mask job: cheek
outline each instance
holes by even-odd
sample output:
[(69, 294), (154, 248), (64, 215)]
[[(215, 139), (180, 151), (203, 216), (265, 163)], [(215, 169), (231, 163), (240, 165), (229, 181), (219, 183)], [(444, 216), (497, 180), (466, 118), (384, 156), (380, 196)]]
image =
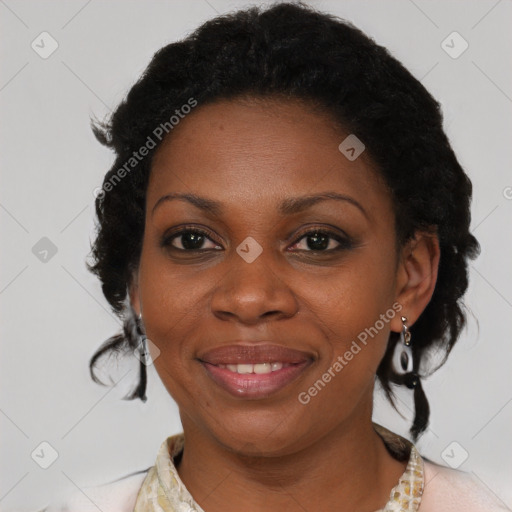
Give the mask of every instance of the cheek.
[(207, 294), (208, 284), (199, 279), (190, 279), (188, 272), (179, 272), (178, 267), (172, 268), (168, 261), (159, 249), (143, 248), (139, 270), (139, 290), (147, 336), (159, 348), (169, 361), (177, 362), (187, 348), (186, 341), (191, 328), (201, 324), (201, 304)]
[[(304, 280), (303, 289), (304, 299), (314, 311), (329, 337), (334, 339), (338, 336), (342, 345), (357, 338), (359, 334), (372, 327), (392, 306), (394, 298), (394, 286), (393, 262), (388, 258), (383, 258), (368, 253), (364, 253), (359, 256), (352, 258), (350, 263), (334, 271), (315, 288)], [(382, 325), (380, 321), (377, 326), (378, 330), (389, 330), (389, 321)], [(393, 314), (394, 310), (390, 310), (389, 315)]]
[[(394, 258), (382, 256), (377, 252), (363, 251), (359, 257), (352, 259), (350, 264), (333, 274), (313, 296), (309, 291), (308, 304), (314, 314), (312, 316), (322, 330), (328, 342), (323, 358), (320, 362), (319, 377), (329, 381), (328, 387), (333, 391), (333, 399), (351, 400), (350, 395), (355, 396), (367, 385), (373, 384), (374, 376), (386, 349), (390, 330), (390, 322), (399, 312), (400, 305), (394, 305)], [(349, 393), (348, 397), (336, 398), (337, 391), (341, 394)]]
[(189, 279), (185, 280), (181, 274), (175, 272), (171, 273), (168, 265), (157, 265), (158, 257), (150, 261), (148, 257), (146, 263), (141, 260), (139, 283), (140, 292), (147, 338), (159, 349), (158, 357), (154, 361), (155, 368), (161, 380), (168, 392), (178, 404), (197, 402), (197, 393), (191, 363), (193, 355), (193, 346), (188, 341), (201, 335), (197, 330), (201, 325), (201, 298), (205, 293), (204, 289), (191, 283)]
[(327, 428), (351, 414), (359, 404), (367, 403), (370, 408), (376, 372), (386, 350), (390, 327), (390, 321), (397, 313), (389, 301), (375, 293), (371, 286), (364, 291), (360, 280), (357, 287), (347, 286), (347, 294), (343, 296), (338, 295), (338, 301), (330, 318), (327, 314), (320, 319), (322, 324), (327, 327), (328, 338), (316, 371), (300, 390), (299, 401), (306, 408), (305, 412), (312, 418), (321, 416)]

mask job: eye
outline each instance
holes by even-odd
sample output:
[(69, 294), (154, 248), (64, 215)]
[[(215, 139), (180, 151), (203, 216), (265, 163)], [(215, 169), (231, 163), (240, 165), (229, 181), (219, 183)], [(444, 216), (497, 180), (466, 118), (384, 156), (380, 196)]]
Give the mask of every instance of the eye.
[[(353, 246), (350, 239), (332, 231), (318, 228), (312, 229), (302, 234), (297, 240), (292, 247), (304, 252), (324, 252), (328, 253), (345, 249), (349, 249)], [(222, 250), (222, 247), (214, 241), (208, 231), (196, 228), (184, 228), (179, 231), (166, 236), (162, 239), (162, 246), (178, 251), (185, 252), (217, 250)], [(210, 246), (204, 246), (209, 242)]]
[(299, 249), (299, 250), (307, 252), (331, 252), (351, 248), (352, 244), (350, 239), (339, 234), (325, 229), (314, 229), (303, 233), (293, 247), (299, 246), (302, 240), (306, 240)]
[[(162, 246), (168, 247), (180, 251), (188, 251), (186, 252), (222, 248), (210, 238), (210, 234), (206, 231), (195, 228), (181, 229), (180, 231), (164, 237), (162, 241)], [(214, 247), (204, 247), (204, 243), (208, 241), (212, 243)]]

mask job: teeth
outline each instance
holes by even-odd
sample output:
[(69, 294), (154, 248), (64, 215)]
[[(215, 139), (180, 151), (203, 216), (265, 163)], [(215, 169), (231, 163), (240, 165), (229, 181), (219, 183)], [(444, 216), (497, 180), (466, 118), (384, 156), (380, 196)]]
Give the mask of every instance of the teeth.
[(271, 373), (271, 364), (269, 363), (262, 363), (260, 364), (253, 364), (254, 368), (253, 370), (255, 374), (266, 374)]
[(281, 369), (284, 367), (291, 365), (287, 363), (277, 362), (273, 362), (271, 363), (243, 364), (226, 364), (228, 365), (220, 364), (217, 366), (220, 368), (227, 369), (232, 372), (240, 374), (267, 374)]
[(237, 372), (240, 374), (246, 374), (253, 373), (253, 366), (255, 365), (249, 364), (238, 364), (237, 367)]

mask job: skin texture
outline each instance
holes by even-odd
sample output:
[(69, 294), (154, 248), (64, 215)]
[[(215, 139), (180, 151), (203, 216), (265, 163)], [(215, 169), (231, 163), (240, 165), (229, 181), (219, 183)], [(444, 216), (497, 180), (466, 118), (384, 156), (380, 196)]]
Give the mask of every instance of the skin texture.
[[(421, 233), (397, 253), (392, 199), (366, 152), (351, 163), (337, 148), (347, 135), (328, 118), (299, 101), (255, 100), (224, 100), (198, 107), (180, 123), (156, 153), (147, 192), (145, 233), (139, 269), (129, 292), (135, 312), (141, 311), (148, 338), (162, 351), (154, 363), (164, 385), (178, 404), (187, 444), (177, 471), (196, 501), (208, 512), (295, 510), (373, 511), (385, 505), (406, 464), (392, 458), (371, 425), (375, 372), (384, 354), (390, 331), (400, 332), (403, 314), (411, 327), (428, 303), (435, 287), (439, 257), (438, 238)], [(199, 353), (238, 340), (265, 341), (308, 352), (313, 361), (298, 378), (270, 397), (250, 401), (233, 397), (213, 382), (197, 359)], [(306, 406), (297, 401), (299, 393), (308, 390), (350, 347), (357, 335), (376, 322), (396, 302), (403, 307)], [(365, 213), (349, 201), (325, 200), (291, 216), (280, 213), (277, 206), (286, 198), (334, 191), (358, 201)], [(202, 246), (204, 253), (179, 251), (185, 237), (169, 238), (184, 224), (205, 229), (210, 233)], [(163, 201), (152, 211), (161, 197), (171, 193), (192, 193), (222, 202), (223, 213), (206, 213), (184, 200)], [(325, 251), (313, 252), (303, 234), (313, 228), (328, 229), (351, 243), (341, 244), (331, 237)], [(242, 259), (235, 249), (250, 235), (264, 250), (252, 264)]]

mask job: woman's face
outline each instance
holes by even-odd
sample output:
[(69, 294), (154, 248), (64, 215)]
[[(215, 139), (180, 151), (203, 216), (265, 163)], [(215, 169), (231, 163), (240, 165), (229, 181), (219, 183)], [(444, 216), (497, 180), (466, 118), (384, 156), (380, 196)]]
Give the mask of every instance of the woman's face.
[[(370, 417), (375, 373), (384, 353), (391, 327), (398, 331), (401, 305), (397, 304), (397, 259), (392, 202), (384, 185), (378, 179), (365, 152), (351, 162), (338, 147), (347, 136), (325, 118), (299, 103), (269, 100), (253, 102), (222, 101), (197, 108), (177, 125), (154, 157), (147, 193), (145, 234), (136, 286), (131, 295), (134, 306), (142, 311), (147, 336), (161, 352), (154, 362), (162, 381), (179, 406), (184, 429), (197, 429), (235, 452), (281, 455), (293, 452), (351, 423)], [(194, 200), (172, 198), (170, 194), (194, 196)]]

